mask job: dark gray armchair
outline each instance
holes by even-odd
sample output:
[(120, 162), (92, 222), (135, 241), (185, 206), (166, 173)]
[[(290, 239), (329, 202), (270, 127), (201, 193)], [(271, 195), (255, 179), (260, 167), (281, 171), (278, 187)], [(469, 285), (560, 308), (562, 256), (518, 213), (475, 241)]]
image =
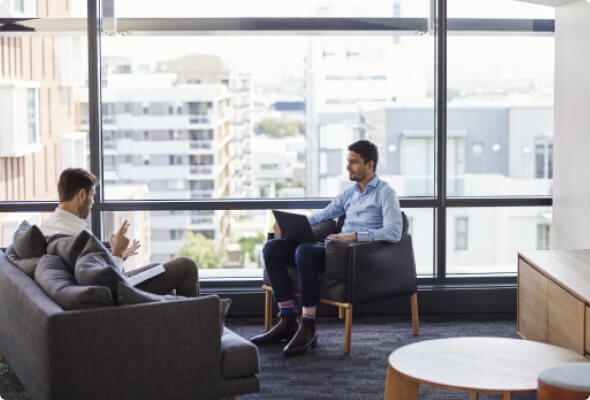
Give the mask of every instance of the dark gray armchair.
[[(353, 305), (405, 295), (411, 296), (411, 311), (414, 336), (419, 334), (416, 269), (411, 236), (408, 231), (408, 218), (402, 211), (403, 223), (402, 239), (396, 243), (382, 241), (368, 242), (348, 242), (340, 240), (327, 240), (326, 245), (326, 267), (321, 277), (320, 290), (320, 302), (338, 307), (340, 319), (345, 318), (345, 338), (344, 353), (350, 353)], [(341, 218), (338, 222), (328, 221), (312, 227), (318, 241), (324, 240), (329, 234), (339, 232), (345, 219)], [(263, 288), (265, 292), (265, 330), (270, 330), (272, 315), (272, 288), (265, 270)], [(295, 291), (299, 292), (296, 267), (289, 265), (288, 269)]]

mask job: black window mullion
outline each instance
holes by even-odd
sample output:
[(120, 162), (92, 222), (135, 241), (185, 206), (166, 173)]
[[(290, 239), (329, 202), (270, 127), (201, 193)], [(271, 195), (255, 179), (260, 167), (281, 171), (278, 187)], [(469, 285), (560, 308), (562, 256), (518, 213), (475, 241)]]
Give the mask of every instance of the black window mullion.
[[(100, 53), (100, 25), (101, 21), (100, 12), (100, 0), (88, 0), (87, 4), (88, 66), (89, 134), (90, 162), (90, 170), (98, 179), (100, 184), (96, 185), (96, 194), (95, 199), (97, 204), (102, 204), (104, 198), (102, 164), (101, 100)], [(91, 211), (92, 231), (98, 238), (102, 237), (102, 228), (100, 207), (93, 207)]]
[(436, 152), (435, 156), (436, 164), (436, 191), (437, 207), (435, 211), (435, 241), (434, 245), (435, 251), (435, 278), (439, 281), (444, 281), (446, 277), (446, 166), (446, 137), (447, 130), (446, 121), (447, 103), (446, 99), (447, 95), (447, 6), (446, 0), (436, 0), (435, 21), (436, 32), (435, 49), (436, 82), (435, 89), (436, 96), (435, 111)]

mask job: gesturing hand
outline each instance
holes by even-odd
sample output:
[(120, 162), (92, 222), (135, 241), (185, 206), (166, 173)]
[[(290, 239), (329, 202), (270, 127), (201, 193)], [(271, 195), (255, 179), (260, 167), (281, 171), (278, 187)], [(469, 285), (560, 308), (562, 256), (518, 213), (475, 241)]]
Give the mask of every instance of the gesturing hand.
[(112, 249), (112, 255), (122, 258), (124, 252), (127, 248), (129, 244), (129, 238), (125, 237), (129, 226), (129, 222), (125, 219), (124, 221), (119, 229), (116, 233), (111, 235), (109, 241), (111, 245)]
[(139, 241), (134, 239), (131, 245), (123, 251), (123, 258), (125, 259), (131, 256), (139, 254), (138, 253), (137, 249), (138, 250), (140, 246), (141, 246)]

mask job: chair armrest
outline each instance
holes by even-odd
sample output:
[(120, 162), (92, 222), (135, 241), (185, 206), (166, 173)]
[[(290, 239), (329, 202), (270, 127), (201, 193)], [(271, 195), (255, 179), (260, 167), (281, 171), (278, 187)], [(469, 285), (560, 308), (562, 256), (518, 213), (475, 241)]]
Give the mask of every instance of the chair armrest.
[(325, 271), (321, 275), (339, 281), (346, 281), (350, 279), (352, 271), (350, 267), (351, 265), (351, 256), (352, 254), (350, 250), (355, 242), (350, 242), (339, 239), (326, 239), (325, 243), (326, 251)]
[(221, 371), (220, 309), (218, 296), (213, 295), (173, 301), (104, 308), (90, 310), (63, 312), (50, 317), (48, 333), (52, 382), (56, 386), (51, 390), (58, 394), (53, 398), (91, 398), (100, 398), (124, 398), (138, 398), (137, 388), (154, 398), (164, 390), (193, 392), (198, 395), (199, 387), (193, 382), (207, 382), (219, 378)]
[(352, 302), (357, 303), (382, 299), (400, 295), (411, 294), (417, 292), (417, 278), (411, 236), (406, 234), (399, 242), (391, 242), (379, 241), (351, 245), (352, 289)]

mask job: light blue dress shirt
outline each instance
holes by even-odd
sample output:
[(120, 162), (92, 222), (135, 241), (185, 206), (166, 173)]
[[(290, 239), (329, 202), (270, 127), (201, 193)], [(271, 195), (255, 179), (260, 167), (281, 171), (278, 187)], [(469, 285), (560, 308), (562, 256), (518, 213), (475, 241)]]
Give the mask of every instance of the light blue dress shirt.
[(358, 183), (337, 196), (326, 208), (307, 217), (311, 225), (319, 223), (346, 214), (345, 222), (341, 234), (357, 234), (357, 241), (373, 241), (380, 240), (392, 242), (397, 242), (401, 239), (403, 222), (398, 198), (393, 188), (386, 182), (375, 176), (367, 185), (365, 192), (361, 193)]

